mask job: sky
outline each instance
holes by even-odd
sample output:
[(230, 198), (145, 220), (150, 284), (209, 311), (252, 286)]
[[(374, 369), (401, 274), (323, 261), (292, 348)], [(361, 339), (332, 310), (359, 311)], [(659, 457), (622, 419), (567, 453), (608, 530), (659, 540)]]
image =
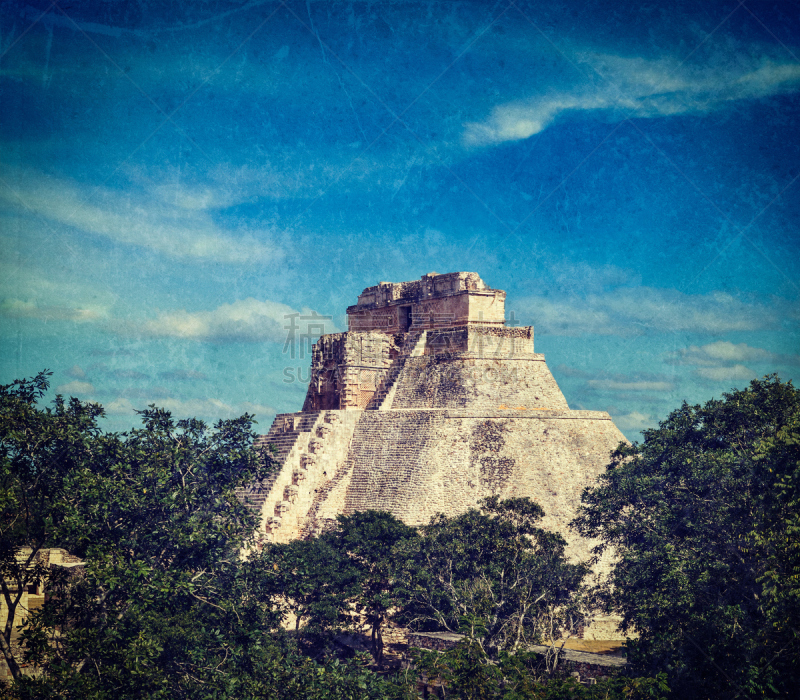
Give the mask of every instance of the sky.
[(265, 433), (276, 412), (300, 411), (310, 375), (306, 335), (346, 330), (345, 310), (368, 285), (417, 279), (428, 272), (475, 271), (492, 288), (505, 289), (508, 323), (535, 326), (535, 341), (573, 409), (606, 410), (631, 441), (685, 402), (702, 403), (774, 371), (784, 380), (800, 378), (800, 0), (700, 2), (505, 1), (385, 2), (288, 1), (0, 0), (0, 384), (51, 369), (51, 392), (104, 404), (106, 430), (126, 430), (140, 423), (136, 412), (154, 402), (178, 418), (197, 417), (212, 422), (249, 412)]

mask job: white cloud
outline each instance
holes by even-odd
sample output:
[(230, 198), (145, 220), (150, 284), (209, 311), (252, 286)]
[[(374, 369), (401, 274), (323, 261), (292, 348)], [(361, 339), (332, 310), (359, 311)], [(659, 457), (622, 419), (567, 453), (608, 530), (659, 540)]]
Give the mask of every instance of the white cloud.
[(585, 335), (630, 335), (644, 333), (694, 332), (715, 334), (734, 331), (747, 331), (778, 328), (787, 320), (796, 321), (797, 315), (790, 303), (779, 299), (768, 305), (746, 302), (726, 293), (718, 292), (702, 295), (687, 295), (676, 290), (647, 287), (626, 287), (582, 296), (574, 295), (558, 299), (551, 297), (531, 297), (520, 301), (518, 309), (533, 320), (538, 332), (556, 335), (574, 336)]
[(0, 315), (12, 318), (28, 318), (50, 321), (92, 322), (107, 318), (116, 297), (107, 290), (84, 284), (78, 281), (60, 279), (54, 274), (49, 275), (25, 265), (11, 262), (12, 255), (8, 255), (6, 260), (0, 261)]
[[(170, 337), (213, 342), (246, 342), (285, 341), (295, 315), (295, 343), (308, 342), (301, 337), (304, 333), (316, 341), (322, 323), (322, 332), (329, 333), (338, 331), (331, 320), (307, 308), (299, 311), (283, 303), (249, 298), (222, 305), (210, 311), (165, 310), (152, 319), (120, 318), (111, 312), (117, 297), (106, 290), (77, 282), (49, 279), (38, 271), (0, 261), (0, 316), (48, 321), (96, 322), (102, 328), (112, 332), (153, 337)], [(185, 372), (164, 378), (191, 380), (205, 378), (202, 373)]]
[(76, 364), (71, 367), (65, 374), (70, 377), (77, 379), (86, 379), (86, 375), (84, 371), (80, 366)]
[(47, 321), (63, 321), (86, 322), (97, 321), (105, 316), (105, 310), (86, 308), (74, 308), (66, 306), (52, 305), (41, 305), (35, 302), (22, 300), (15, 298), (8, 298), (0, 301), (0, 315), (12, 318), (32, 318)]
[(496, 106), (485, 121), (466, 123), (462, 137), (467, 146), (482, 146), (527, 138), (545, 129), (560, 116), (568, 112), (589, 111), (604, 111), (607, 117), (616, 120), (628, 117), (654, 117), (707, 112), (720, 108), (731, 101), (757, 98), (795, 91), (800, 83), (800, 65), (780, 63), (767, 59), (756, 61), (729, 61), (721, 68), (713, 63), (699, 68), (688, 67), (671, 58), (652, 60), (609, 55), (583, 54), (578, 59), (588, 70), (604, 77), (599, 86), (575, 88)]
[(649, 414), (644, 414), (637, 411), (633, 411), (627, 414), (617, 415), (613, 416), (613, 420), (616, 426), (624, 433), (628, 430), (632, 432), (641, 430), (645, 428), (654, 427), (656, 421), (651, 418)]
[(740, 363), (730, 367), (705, 367), (695, 370), (695, 373), (702, 378), (713, 381), (748, 381), (756, 377), (756, 373)]
[[(229, 304), (224, 304), (211, 311), (190, 312), (183, 310), (163, 312), (155, 319), (137, 322), (114, 323), (114, 328), (130, 333), (136, 333), (154, 337), (172, 337), (211, 342), (244, 342), (285, 341), (293, 323), (295, 330), (294, 338), (297, 343), (302, 342), (301, 335), (308, 332), (315, 338), (319, 333), (319, 324), (324, 324), (323, 332), (330, 333), (336, 330), (329, 319), (307, 309), (298, 312), (285, 304), (269, 301), (259, 301), (252, 297)], [(299, 317), (313, 317), (321, 319), (318, 321), (306, 321)]]
[(65, 384), (59, 385), (56, 390), (57, 394), (70, 395), (91, 395), (96, 392), (95, 387), (89, 382), (76, 380)]
[(588, 380), (587, 385), (595, 389), (611, 391), (670, 391), (675, 387), (672, 383), (660, 381), (620, 381), (608, 379), (598, 379), (596, 380)]
[(667, 362), (671, 364), (686, 364), (700, 366), (714, 366), (729, 363), (755, 362), (781, 364), (800, 364), (800, 355), (785, 355), (773, 353), (764, 349), (750, 346), (745, 343), (735, 344), (729, 341), (719, 341), (701, 346), (692, 345), (669, 355)]
[(0, 198), (17, 210), (31, 212), (63, 225), (70, 226), (90, 234), (104, 237), (119, 243), (143, 247), (173, 258), (207, 260), (230, 264), (254, 264), (270, 262), (282, 257), (282, 251), (272, 244), (264, 241), (272, 238), (271, 232), (257, 231), (245, 236), (235, 236), (230, 232), (220, 229), (198, 201), (174, 203), (167, 203), (157, 196), (136, 198), (129, 194), (98, 188), (85, 187), (81, 189), (71, 183), (28, 173), (4, 173), (4, 178), (13, 184), (15, 191), (0, 187)]
[(273, 415), (276, 413), (276, 409), (272, 407), (246, 401), (240, 403), (239, 406), (242, 411), (256, 416), (257, 417), (264, 417)]

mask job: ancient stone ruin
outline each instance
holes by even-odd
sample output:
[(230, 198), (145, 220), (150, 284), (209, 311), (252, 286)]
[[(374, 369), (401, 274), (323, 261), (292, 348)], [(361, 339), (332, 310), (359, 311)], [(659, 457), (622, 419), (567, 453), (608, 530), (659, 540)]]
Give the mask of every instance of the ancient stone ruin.
[(265, 483), (254, 485), (240, 496), (260, 513), (263, 539), (282, 542), (315, 534), (331, 524), (337, 514), (369, 509), (385, 509), (411, 525), (425, 524), (437, 511), (453, 516), (477, 504), (484, 496), (530, 497), (545, 508), (544, 527), (561, 532), (568, 540), (570, 554), (584, 560), (590, 543), (569, 532), (567, 525), (575, 514), (583, 488), (592, 483), (609, 461), (609, 453), (625, 438), (605, 412), (570, 410), (542, 355), (534, 352), (533, 327), (505, 326), (505, 291), (490, 289), (475, 272), (430, 273), (415, 282), (380, 283), (363, 291), (356, 305), (347, 308), (349, 332), (321, 336), (313, 348), (310, 383), (302, 412), (278, 415), (259, 443), (275, 445), (280, 468)]

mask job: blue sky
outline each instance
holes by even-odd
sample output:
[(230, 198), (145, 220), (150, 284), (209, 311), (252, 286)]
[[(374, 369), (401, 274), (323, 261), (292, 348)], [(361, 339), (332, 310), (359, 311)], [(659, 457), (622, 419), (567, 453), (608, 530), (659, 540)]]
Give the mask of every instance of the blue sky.
[(155, 402), (181, 417), (221, 418), (254, 412), (264, 433), (275, 413), (301, 409), (309, 357), (285, 342), (289, 314), (330, 316), (325, 332), (345, 329), (344, 310), (363, 288), (381, 281), (412, 280), (427, 272), (477, 271), (490, 286), (508, 290), (506, 307), (517, 323), (535, 326), (537, 351), (544, 353), (572, 408), (607, 410), (631, 440), (685, 401), (702, 402), (769, 372), (796, 379), (800, 373), (800, 2), (558, 2), (264, 2), (35, 1), (0, 4), (0, 383), (51, 368), (54, 390), (105, 405), (107, 429), (124, 430), (138, 422), (134, 410)]

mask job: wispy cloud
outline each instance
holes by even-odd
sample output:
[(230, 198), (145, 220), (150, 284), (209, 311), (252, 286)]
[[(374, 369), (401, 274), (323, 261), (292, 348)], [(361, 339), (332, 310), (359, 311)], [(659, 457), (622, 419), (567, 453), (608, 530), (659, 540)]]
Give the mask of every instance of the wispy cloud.
[(150, 379), (149, 375), (143, 373), (135, 370), (114, 370), (110, 373), (114, 378), (119, 379), (138, 381)]
[(93, 384), (89, 382), (76, 380), (65, 384), (59, 385), (56, 390), (57, 394), (67, 395), (86, 396), (95, 394), (96, 390)]
[(241, 410), (257, 417), (267, 417), (276, 414), (276, 409), (266, 405), (244, 401), (237, 405)]
[(606, 379), (587, 380), (587, 385), (593, 389), (613, 391), (641, 391), (645, 392), (662, 391), (670, 391), (676, 387), (673, 383), (660, 381), (621, 381)]
[(172, 258), (214, 261), (227, 264), (246, 265), (272, 262), (282, 257), (282, 250), (271, 243), (271, 231), (252, 231), (243, 236), (222, 229), (215, 224), (210, 214), (201, 207), (169, 204), (159, 197), (135, 196), (111, 190), (88, 187), (79, 188), (76, 184), (35, 174), (3, 171), (3, 179), (10, 186), (0, 188), (0, 200), (23, 214), (31, 212), (58, 224), (72, 227), (86, 233), (106, 238), (118, 243), (146, 248)]
[(750, 346), (745, 343), (735, 344), (729, 341), (718, 341), (702, 346), (693, 345), (669, 354), (667, 360), (667, 364), (674, 364), (704, 366), (716, 366), (724, 364), (748, 362), (765, 363), (770, 363), (778, 365), (800, 365), (800, 355), (791, 355), (774, 353), (764, 349)]
[(159, 378), (168, 381), (182, 381), (186, 382), (205, 381), (208, 379), (207, 375), (202, 372), (191, 370), (177, 369), (158, 373)]
[(76, 379), (86, 379), (86, 375), (84, 371), (78, 364), (74, 365), (68, 370), (65, 373), (66, 376)]
[(215, 398), (208, 397), (183, 399), (159, 396), (155, 396), (148, 398), (141, 398), (133, 401), (126, 397), (119, 397), (104, 406), (108, 415), (133, 416), (137, 410), (142, 410), (151, 404), (169, 411), (175, 418), (198, 417), (204, 419), (214, 420), (237, 417), (245, 413), (249, 413), (263, 420), (272, 416), (277, 412), (274, 408), (265, 405), (252, 403), (247, 401), (235, 404), (230, 404)]
[(578, 56), (578, 61), (590, 74), (602, 76), (597, 85), (572, 87), (496, 106), (485, 120), (465, 124), (462, 140), (468, 146), (483, 146), (527, 138), (545, 129), (561, 116), (571, 112), (604, 112), (604, 118), (615, 120), (629, 117), (648, 118), (710, 112), (736, 100), (751, 99), (796, 91), (800, 83), (800, 65), (793, 63), (780, 63), (770, 59), (729, 61), (722, 66), (713, 64), (695, 68), (683, 65), (673, 58), (650, 59), (587, 53)]
[(29, 318), (47, 321), (65, 321), (84, 322), (97, 321), (106, 315), (100, 310), (88, 308), (76, 308), (60, 305), (41, 305), (35, 302), (21, 300), (14, 298), (0, 300), (0, 315), (12, 318)]
[(284, 341), (288, 338), (296, 343), (306, 342), (310, 336), (315, 339), (321, 332), (332, 332), (336, 330), (329, 319), (306, 308), (299, 312), (282, 303), (249, 298), (220, 306), (213, 310), (193, 312), (183, 310), (162, 312), (156, 319), (140, 321), (126, 321), (110, 324), (114, 329), (122, 332), (153, 337), (170, 337), (219, 343), (244, 342)]
[(648, 414), (644, 414), (637, 411), (633, 411), (629, 413), (613, 415), (613, 420), (616, 426), (624, 433), (628, 432), (633, 433), (655, 425), (655, 420)]
[(724, 381), (748, 381), (756, 377), (756, 372), (741, 364), (737, 364), (733, 366), (711, 367), (706, 367), (700, 368), (695, 371), (696, 375), (704, 379), (717, 382)]
[(695, 366), (694, 375), (704, 380), (714, 382), (724, 382), (747, 381), (756, 377), (757, 373), (743, 363), (777, 366), (800, 366), (800, 355), (791, 355), (774, 353), (762, 348), (750, 346), (745, 343), (735, 344), (729, 341), (717, 341), (701, 346), (693, 345), (668, 354), (666, 360), (667, 364)]
[(618, 288), (583, 296), (573, 295), (561, 299), (550, 297), (530, 297), (520, 301), (516, 307), (531, 319), (540, 333), (569, 336), (590, 335), (618, 335), (625, 336), (643, 333), (666, 333), (679, 331), (716, 334), (734, 331), (747, 331), (780, 328), (786, 323), (795, 323), (799, 320), (797, 311), (790, 302), (779, 299), (768, 305), (744, 301), (725, 292), (714, 292), (703, 295), (688, 295), (675, 290), (641, 286)]
[(95, 322), (108, 318), (116, 297), (106, 289), (96, 287), (74, 280), (62, 280), (55, 273), (49, 276), (40, 271), (21, 264), (12, 264), (10, 254), (7, 259), (0, 262), (0, 316), (12, 318), (26, 318), (47, 321), (69, 321), (81, 323)]

